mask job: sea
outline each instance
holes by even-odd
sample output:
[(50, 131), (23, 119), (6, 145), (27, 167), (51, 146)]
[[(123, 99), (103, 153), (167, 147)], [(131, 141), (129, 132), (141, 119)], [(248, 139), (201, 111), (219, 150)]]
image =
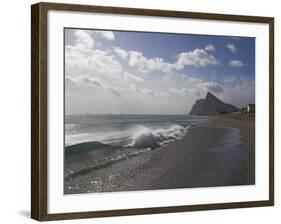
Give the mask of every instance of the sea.
[(100, 169), (121, 161), (146, 153), (149, 151), (160, 148), (164, 144), (182, 139), (188, 132), (191, 127), (196, 125), (203, 124), (209, 121), (209, 116), (179, 115), (141, 115), (111, 114), (101, 115), (86, 114), (82, 115), (65, 115), (65, 181), (69, 180), (74, 177), (83, 175), (94, 170)]
[(95, 115), (88, 114), (84, 115), (65, 115), (65, 146), (68, 146), (88, 142), (98, 142), (115, 146), (135, 148), (151, 147), (152, 148), (158, 147), (168, 142), (182, 138), (187, 133), (189, 128), (193, 125), (201, 124), (209, 120), (209, 116), (177, 115), (112, 115), (111, 114), (105, 115)]

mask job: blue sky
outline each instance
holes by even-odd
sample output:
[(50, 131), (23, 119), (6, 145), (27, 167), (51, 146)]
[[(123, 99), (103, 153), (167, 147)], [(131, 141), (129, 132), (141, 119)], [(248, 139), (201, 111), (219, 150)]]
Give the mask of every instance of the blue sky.
[[(148, 58), (161, 56), (166, 61), (170, 62), (174, 61), (176, 55), (184, 51), (188, 52), (197, 48), (199, 49), (203, 49), (210, 44), (215, 47), (216, 51), (211, 53), (221, 62), (221, 66), (196, 68), (192, 67), (186, 67), (183, 71), (188, 73), (190, 71), (197, 74), (199, 76), (203, 76), (208, 79), (212, 78), (208, 75), (211, 73), (215, 73), (218, 81), (220, 80), (222, 75), (235, 75), (239, 73), (254, 79), (255, 71), (255, 39), (250, 37), (238, 38), (219, 36), (196, 35), (174, 34), (153, 33), (137, 32), (115, 32), (116, 40), (119, 40), (119, 46), (127, 51), (131, 50), (142, 51)], [(228, 64), (230, 60), (239, 60), (243, 62), (245, 66), (239, 67), (239, 69), (233, 67)], [(227, 44), (233, 44), (237, 51), (233, 53), (227, 47)]]
[(65, 29), (65, 64), (66, 94), (66, 113), (139, 113), (162, 114), (187, 114), (195, 100), (203, 97), (209, 91), (228, 103), (232, 103), (239, 107), (255, 102), (255, 37), (236, 37), (161, 33), (135, 32), (92, 30)]

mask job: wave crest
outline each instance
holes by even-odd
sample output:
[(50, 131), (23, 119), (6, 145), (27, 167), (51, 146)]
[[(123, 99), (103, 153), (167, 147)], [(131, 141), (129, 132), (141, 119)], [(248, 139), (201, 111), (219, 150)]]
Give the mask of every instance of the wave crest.
[(132, 141), (131, 143), (127, 145), (127, 147), (138, 148), (143, 148), (147, 147), (154, 148), (158, 147), (165, 143), (179, 139), (180, 139), (187, 133), (189, 126), (185, 127), (184, 127), (180, 125), (172, 125), (172, 126), (166, 129), (160, 129), (152, 130), (148, 128), (144, 127), (137, 133), (132, 137)]

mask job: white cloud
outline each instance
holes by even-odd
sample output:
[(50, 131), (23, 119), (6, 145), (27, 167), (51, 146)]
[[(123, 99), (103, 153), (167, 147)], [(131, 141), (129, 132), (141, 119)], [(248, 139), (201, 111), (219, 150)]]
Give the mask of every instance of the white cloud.
[(205, 96), (208, 91), (213, 93), (216, 94), (222, 94), (224, 91), (224, 86), (221, 84), (217, 82), (213, 81), (209, 81), (198, 78), (197, 78), (190, 76), (185, 76), (184, 78), (180, 78), (176, 75), (174, 76), (170, 76), (170, 78), (166, 81), (168, 86), (169, 87), (165, 86), (161, 89), (167, 89), (172, 93), (180, 95), (184, 95), (186, 97), (186, 101), (188, 101), (192, 104), (187, 106), (192, 106), (194, 100)]
[(111, 50), (99, 50), (95, 48), (98, 46), (97, 41), (95, 41), (95, 37), (98, 36), (108, 40), (113, 40), (114, 36), (113, 32), (109, 31), (101, 31), (79, 30), (75, 30), (74, 33), (75, 41), (74, 39), (74, 44), (68, 45), (65, 46), (65, 63), (66, 73), (69, 74), (90, 73), (91, 72), (97, 73), (101, 73), (120, 74), (122, 71), (122, 66), (115, 57)]
[[(135, 85), (136, 84), (132, 84), (128, 87), (129, 86), (119, 86), (117, 83), (112, 85), (113, 84), (106, 83), (98, 78), (85, 75), (86, 76), (82, 76), (76, 77), (66, 76), (65, 80), (65, 84), (66, 92), (75, 93), (86, 93), (91, 96), (91, 92), (97, 94), (106, 94), (111, 93), (112, 95), (120, 97), (121, 96), (127, 97), (128, 96), (130, 97), (135, 95), (135, 97), (138, 96), (154, 96), (155, 94), (156, 93), (152, 90), (147, 88), (141, 88)], [(127, 73), (125, 73), (128, 78), (129, 76), (131, 80), (132, 79), (137, 80), (134, 78), (140, 78)], [(139, 80), (136, 82), (140, 82)]]
[(128, 53), (124, 50), (118, 47), (114, 47), (113, 51), (119, 56), (123, 59), (125, 59), (123, 60), (127, 59), (128, 55)]
[(113, 32), (111, 31), (93, 31), (94, 33), (100, 36), (105, 39), (110, 41), (114, 41), (115, 40), (115, 36)]
[(135, 86), (137, 85), (132, 84), (130, 87), (130, 90), (133, 91), (141, 93), (141, 94), (154, 96), (155, 94), (153, 90), (146, 88), (142, 88)]
[(203, 88), (205, 88), (209, 91), (213, 93), (219, 93), (223, 92), (223, 87), (219, 84), (215, 82), (204, 82), (201, 86), (201, 88), (205, 89)]
[(143, 79), (139, 77), (134, 75), (127, 72), (126, 72), (123, 74), (125, 79), (128, 81), (140, 82), (144, 82), (144, 79)]
[(144, 73), (151, 71), (159, 71), (164, 72), (166, 73), (171, 71), (172, 65), (166, 62), (161, 58), (151, 58), (149, 59), (144, 56), (143, 56), (142, 52), (134, 51), (130, 51), (129, 54), (129, 60), (128, 62), (130, 66), (136, 68), (140, 71)]
[(71, 93), (75, 95), (75, 93), (79, 93), (80, 95), (85, 96), (92, 95), (93, 94), (97, 96), (104, 96), (104, 94), (108, 94), (109, 93), (112, 95), (117, 96), (121, 96), (121, 92), (127, 90), (124, 88), (109, 85), (100, 80), (100, 79), (88, 76), (70, 77), (69, 76), (65, 78), (65, 89), (67, 93)]
[(229, 63), (230, 66), (235, 67), (240, 67), (244, 66), (243, 62), (242, 62), (239, 60), (231, 60)]
[(66, 76), (65, 80), (67, 88), (79, 87), (83, 87), (87, 86), (92, 87), (104, 87), (104, 84), (97, 78), (95, 78), (87, 76), (80, 76), (75, 78), (73, 77)]
[(241, 75), (237, 76), (238, 75), (231, 75), (233, 76), (228, 76), (224, 78), (224, 81), (225, 85), (232, 86), (236, 86), (234, 85), (241, 86), (248, 85), (250, 83), (254, 85), (255, 84), (254, 80), (252, 80), (248, 79), (245, 75)]
[(154, 91), (150, 89), (141, 89), (141, 91), (145, 94), (153, 96), (155, 95)]
[(81, 82), (79, 83), (84, 83), (91, 86), (98, 87), (102, 87), (103, 85), (101, 81), (95, 78), (91, 78), (86, 76), (82, 77), (81, 77), (79, 81)]
[(217, 50), (215, 48), (212, 44), (208, 44), (205, 48), (206, 52), (207, 51), (213, 52)]
[(148, 60), (147, 66), (149, 70), (154, 71), (159, 71), (166, 72), (164, 73), (170, 72), (172, 65), (169, 63), (165, 62), (163, 58), (155, 57), (156, 58), (152, 58)]
[(252, 79), (246, 78), (248, 77), (244, 75), (242, 76), (232, 75), (234, 76), (227, 76), (224, 80), (224, 89), (225, 89), (224, 93), (221, 97), (222, 100), (229, 103), (233, 104), (240, 108), (245, 106), (250, 103), (255, 103), (255, 81)]
[(88, 66), (92, 69), (98, 70), (100, 72), (113, 72), (113, 73), (122, 71), (122, 68), (119, 62), (116, 60), (114, 58), (110, 53), (103, 51), (97, 50), (93, 52), (91, 56), (87, 58), (88, 60)]
[(182, 69), (185, 66), (206, 67), (204, 66), (211, 65), (215, 65), (219, 64), (219, 62), (214, 56), (210, 54), (206, 51), (202, 49), (195, 49), (195, 50), (188, 52), (183, 52), (178, 55), (178, 59), (175, 66), (178, 70)]
[(74, 34), (77, 39), (76, 38), (76, 43), (79, 48), (87, 48), (89, 49), (94, 48), (94, 40), (88, 32), (81, 30), (76, 30)]
[(186, 88), (176, 89), (178, 88), (169, 88), (169, 91), (176, 94), (186, 94), (188, 92)]
[(228, 76), (224, 78), (224, 83), (230, 84), (236, 81), (236, 78), (233, 76)]
[(191, 78), (191, 79), (187, 80), (192, 83), (192, 88), (188, 91), (198, 96), (203, 97), (208, 91), (214, 93), (214, 94), (221, 93), (225, 90), (224, 89), (223, 86), (216, 82), (210, 81), (204, 81), (200, 79), (195, 78)]
[(140, 71), (144, 73), (151, 71), (160, 71), (165, 73), (169, 73), (173, 70), (180, 70), (187, 66), (204, 67), (208, 65), (215, 65), (219, 64), (219, 61), (212, 55), (203, 49), (195, 49), (195, 50), (188, 52), (183, 52), (179, 54), (176, 62), (175, 63), (171, 63), (165, 62), (163, 58), (156, 57), (152, 58), (149, 59), (144, 56), (143, 56), (142, 52), (134, 51), (130, 51), (129, 54), (129, 65), (136, 68)]
[(67, 71), (73, 69), (77, 71), (77, 70), (84, 71), (88, 71), (100, 73), (109, 73), (114, 74), (123, 72), (122, 71), (122, 67), (121, 65), (114, 57), (110, 52), (99, 50), (90, 50), (87, 48), (81, 46), (79, 41), (76, 45), (72, 46), (66, 46), (65, 51), (65, 59), (66, 69)]
[(232, 53), (235, 53), (237, 50), (235, 45), (230, 43), (229, 44), (228, 42), (227, 47)]

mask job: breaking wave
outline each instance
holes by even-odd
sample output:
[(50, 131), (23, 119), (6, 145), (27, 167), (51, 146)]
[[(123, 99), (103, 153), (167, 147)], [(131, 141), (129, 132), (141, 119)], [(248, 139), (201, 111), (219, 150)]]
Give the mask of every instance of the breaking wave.
[(155, 148), (160, 146), (168, 142), (180, 139), (187, 133), (188, 129), (191, 126), (184, 127), (180, 125), (175, 124), (165, 129), (160, 129), (152, 130), (146, 127), (142, 127), (140, 131), (133, 135), (132, 140), (132, 142), (127, 145), (127, 147), (138, 148), (147, 148), (145, 147)]
[(139, 126), (131, 136), (124, 138), (112, 139), (105, 142), (107, 143), (95, 141), (81, 143), (65, 147), (65, 179), (66, 181), (79, 176), (84, 175), (95, 170), (105, 168), (119, 162), (139, 155), (145, 153), (166, 143), (183, 138), (190, 126), (185, 127), (177, 124), (175, 124), (162, 128), (154, 129), (143, 126)]

